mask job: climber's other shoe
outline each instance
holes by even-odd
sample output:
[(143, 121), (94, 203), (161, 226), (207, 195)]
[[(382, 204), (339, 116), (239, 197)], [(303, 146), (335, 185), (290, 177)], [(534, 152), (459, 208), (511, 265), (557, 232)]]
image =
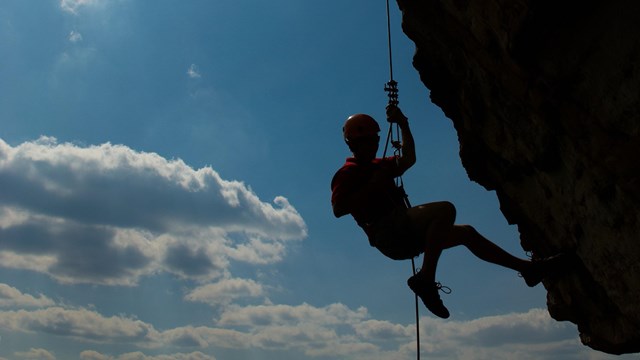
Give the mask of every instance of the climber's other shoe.
[(419, 273), (408, 279), (407, 284), (411, 289), (422, 301), (427, 308), (429, 310), (435, 315), (441, 318), (447, 318), (451, 315), (448, 310), (444, 305), (437, 291), (443, 289), (444, 292), (449, 293), (450, 289), (441, 285), (439, 282), (433, 282), (422, 280)]
[(532, 260), (528, 268), (520, 273), (529, 287), (533, 287), (540, 283), (544, 278), (561, 273), (567, 263), (568, 258), (566, 254), (561, 253), (556, 255), (538, 260)]

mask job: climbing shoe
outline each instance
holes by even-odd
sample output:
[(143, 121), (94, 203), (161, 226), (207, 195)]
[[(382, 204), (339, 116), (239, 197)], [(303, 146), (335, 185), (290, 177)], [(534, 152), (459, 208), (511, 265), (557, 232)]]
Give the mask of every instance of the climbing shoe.
[(450, 293), (451, 291), (448, 287), (444, 287), (438, 282), (432, 282), (426, 281), (420, 278), (419, 274), (416, 274), (408, 279), (407, 284), (411, 289), (422, 301), (429, 311), (430, 311), (435, 315), (441, 318), (448, 318), (450, 315), (448, 309), (444, 306), (437, 290), (441, 290), (446, 293)]
[(540, 283), (544, 279), (555, 274), (557, 274), (562, 271), (567, 261), (567, 256), (561, 253), (553, 256), (537, 260), (532, 260), (528, 268), (520, 273), (529, 287), (533, 287)]

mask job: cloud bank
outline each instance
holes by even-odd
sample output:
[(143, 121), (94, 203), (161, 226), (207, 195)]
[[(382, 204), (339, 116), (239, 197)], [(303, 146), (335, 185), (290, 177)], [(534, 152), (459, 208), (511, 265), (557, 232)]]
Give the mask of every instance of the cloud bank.
[(41, 294), (37, 297), (28, 294), (24, 294), (17, 289), (6, 284), (0, 283), (0, 308), (25, 307), (29, 308), (32, 307), (46, 307), (54, 305), (54, 301)]
[(178, 353), (169, 355), (149, 356), (141, 352), (135, 352), (123, 354), (116, 357), (102, 354), (92, 350), (82, 351), (79, 358), (82, 360), (214, 360), (217, 358), (198, 352), (194, 352), (186, 354), (182, 353)]
[(184, 278), (206, 281), (217, 278), (224, 274), (232, 260), (256, 264), (274, 263), (282, 259), (290, 242), (305, 238), (307, 234), (305, 221), (285, 197), (279, 196), (270, 203), (264, 202), (243, 182), (223, 180), (210, 166), (195, 170), (179, 159), (170, 160), (153, 153), (139, 152), (122, 145), (106, 144), (84, 147), (68, 143), (60, 144), (53, 138), (42, 137), (36, 141), (23, 143), (13, 147), (0, 139), (0, 228), (0, 264), (5, 267), (30, 270), (45, 273), (62, 283), (90, 283), (114, 285), (134, 285), (140, 277), (158, 272), (169, 272)]
[[(146, 322), (122, 315), (104, 316), (94, 310), (79, 308), (66, 308), (57, 304), (43, 309), (0, 312), (0, 328), (15, 333), (44, 333), (85, 342), (88, 348), (80, 354), (80, 359), (215, 359), (215, 353), (222, 349), (244, 351), (288, 351), (306, 358), (391, 359), (406, 360), (415, 358), (416, 341), (414, 324), (400, 324), (371, 318), (366, 308), (352, 309), (342, 304), (337, 303), (318, 308), (308, 304), (293, 305), (229, 306), (208, 326), (185, 326), (161, 330)], [(599, 358), (598, 354), (590, 351), (579, 344), (575, 330), (571, 325), (552, 320), (545, 309), (533, 309), (525, 313), (515, 313), (463, 321), (445, 321), (426, 316), (421, 317), (421, 348), (425, 357), (431, 359), (548, 359), (555, 358), (570, 359)], [(152, 357), (140, 352), (121, 354), (104, 354), (91, 349), (92, 344), (131, 344), (147, 350), (172, 349), (167, 355)]]

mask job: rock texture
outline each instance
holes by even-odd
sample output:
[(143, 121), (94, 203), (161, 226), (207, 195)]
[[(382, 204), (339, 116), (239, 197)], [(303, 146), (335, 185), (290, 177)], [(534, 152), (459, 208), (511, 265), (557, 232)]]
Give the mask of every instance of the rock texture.
[(616, 354), (640, 351), (640, 20), (640, 1), (509, 0), (397, 0), (403, 14), (403, 30), (416, 44), (414, 65), (431, 94), (431, 99), (453, 122), (459, 137), (461, 158), (470, 178), (496, 193), (505, 217), (519, 228), (522, 247), (538, 258), (561, 251), (574, 251), (577, 257), (569, 272), (544, 282), (548, 292), (548, 308), (554, 319), (576, 323), (582, 342), (595, 349)]

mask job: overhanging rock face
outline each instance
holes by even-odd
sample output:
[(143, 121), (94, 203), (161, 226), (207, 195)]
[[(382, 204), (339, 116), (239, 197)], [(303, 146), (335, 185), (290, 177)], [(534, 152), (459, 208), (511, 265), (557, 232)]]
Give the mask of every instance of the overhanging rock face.
[(505, 217), (519, 228), (522, 247), (540, 257), (563, 251), (574, 251), (578, 259), (568, 273), (545, 281), (550, 314), (557, 320), (568, 320), (577, 324), (583, 343), (595, 349), (614, 354), (640, 351), (640, 19), (640, 1), (458, 0), (397, 0), (403, 12), (403, 31), (417, 44), (414, 65), (431, 94), (431, 98), (453, 122), (459, 137), (461, 158), (470, 178), (497, 193)]

